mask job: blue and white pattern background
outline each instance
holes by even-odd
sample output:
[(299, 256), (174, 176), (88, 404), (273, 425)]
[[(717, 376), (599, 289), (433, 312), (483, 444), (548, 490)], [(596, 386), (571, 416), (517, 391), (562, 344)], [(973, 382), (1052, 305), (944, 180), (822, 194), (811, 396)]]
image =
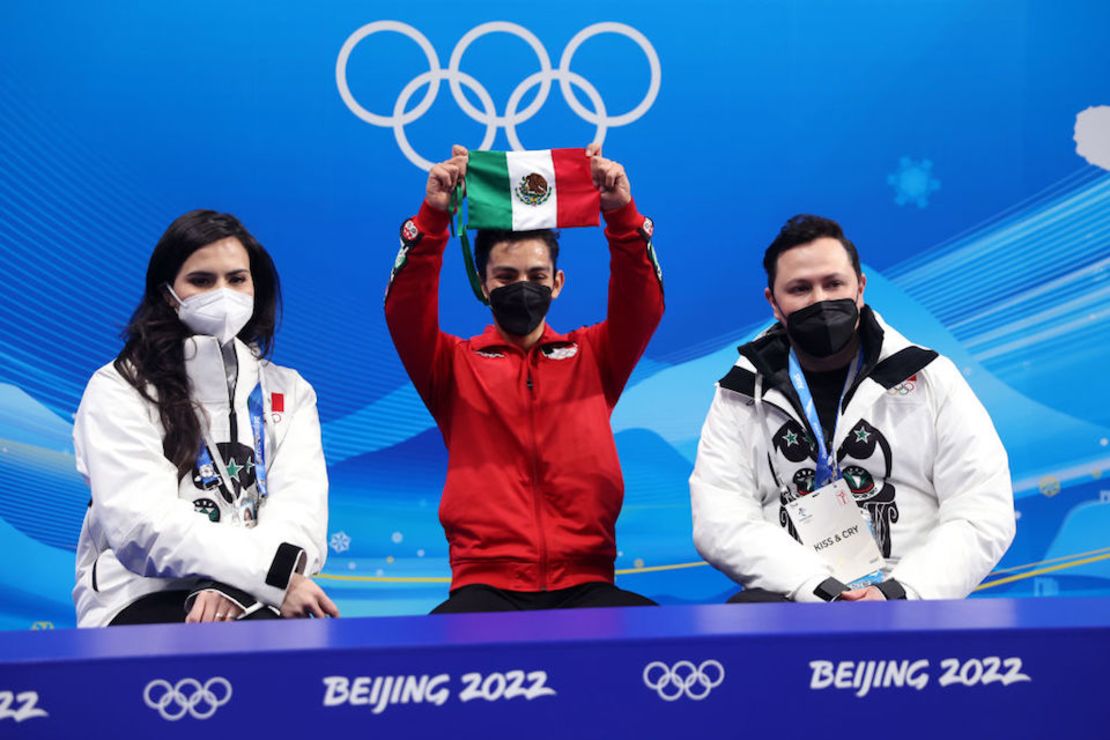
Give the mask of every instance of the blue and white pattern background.
[[(1091, 594), (1110, 589), (1110, 397), (1101, 378), (1110, 362), (1110, 74), (1110, 4), (1010, 0), (634, 3), (469, 3), (298, 2), (80, 3), (5, 3), (0, 24), (0, 328), (0, 628), (71, 627), (74, 547), (89, 493), (73, 466), (71, 420), (87, 378), (119, 350), (118, 334), (139, 297), (148, 253), (170, 220), (190, 208), (207, 207), (235, 212), (276, 257), (287, 299), (275, 360), (298, 368), (317, 388), (331, 483), (330, 555), (324, 583), (347, 615), (423, 613), (446, 594), (447, 548), (435, 514), (446, 465), (443, 443), (409, 383), (387, 334), (380, 305), (401, 221), (419, 207), (427, 163), (446, 157), (453, 142), (487, 148), (581, 146), (603, 136), (606, 154), (626, 164), (640, 208), (655, 219), (668, 296), (667, 314), (612, 418), (628, 491), (618, 530), (620, 583), (667, 603), (722, 600), (731, 583), (699, 561), (691, 543), (687, 479), (714, 382), (734, 362), (736, 345), (769, 322), (759, 258), (781, 222), (798, 211), (839, 218), (865, 257), (869, 301), (906, 335), (953, 357), (990, 410), (1010, 454), (1019, 515), (1017, 540), (981, 595)], [(550, 316), (556, 327), (571, 328), (603, 317), (608, 261), (600, 232), (566, 232), (562, 262), (571, 280)], [(479, 332), (489, 317), (470, 294), (456, 248), (448, 253), (441, 301), (444, 328), (462, 336)]]

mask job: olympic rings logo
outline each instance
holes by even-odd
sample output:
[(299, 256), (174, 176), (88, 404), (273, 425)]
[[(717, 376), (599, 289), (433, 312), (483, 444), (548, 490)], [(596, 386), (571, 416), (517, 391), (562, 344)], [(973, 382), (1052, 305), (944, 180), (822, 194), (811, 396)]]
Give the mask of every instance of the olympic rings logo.
[(696, 666), (690, 661), (682, 660), (671, 666), (659, 661), (653, 661), (644, 668), (643, 681), (648, 688), (657, 692), (660, 698), (666, 701), (675, 701), (684, 695), (693, 700), (699, 701), (705, 699), (712, 690), (723, 683), (725, 676), (725, 671), (720, 661), (709, 659)]
[[(392, 129), (400, 149), (413, 164), (425, 170), (431, 169), (433, 163), (415, 151), (405, 134), (405, 126), (422, 117), (435, 102), (442, 81), (446, 80), (455, 102), (467, 116), (487, 127), (478, 149), (487, 149), (493, 144), (498, 130), (502, 127), (513, 150), (524, 150), (515, 127), (533, 118), (546, 102), (554, 82), (558, 82), (561, 93), (572, 110), (585, 121), (596, 126), (593, 143), (601, 145), (609, 129), (630, 124), (643, 116), (656, 100), (661, 82), (661, 65), (655, 49), (642, 33), (629, 25), (613, 22), (596, 23), (583, 29), (572, 38), (563, 51), (558, 68), (553, 68), (547, 50), (533, 33), (518, 24), (502, 21), (484, 23), (468, 31), (453, 48), (446, 70), (441, 67), (437, 53), (427, 38), (415, 28), (402, 22), (383, 20), (364, 25), (349, 36), (343, 44), (336, 62), (336, 81), (340, 95), (347, 107), (360, 119), (375, 126)], [(413, 78), (401, 91), (389, 116), (371, 112), (356, 100), (348, 85), (347, 70), (350, 55), (359, 43), (370, 36), (382, 32), (395, 32), (412, 39), (424, 53), (430, 69)], [(636, 43), (644, 53), (650, 67), (650, 80), (647, 92), (638, 105), (620, 115), (610, 115), (599, 92), (587, 79), (571, 70), (573, 56), (584, 42), (595, 36), (606, 33), (622, 35)], [(499, 114), (491, 95), (478, 80), (460, 69), (463, 56), (471, 44), (482, 36), (493, 33), (506, 33), (519, 37), (531, 47), (539, 62), (540, 70), (523, 79), (510, 95), (503, 114)], [(522, 110), (518, 110), (524, 96), (537, 85), (539, 89), (534, 100)], [(474, 92), (481, 104), (481, 111), (463, 94), (463, 86)], [(427, 90), (415, 107), (408, 109), (410, 101), (419, 89), (426, 86)], [(578, 87), (590, 101), (592, 110), (584, 106), (574, 91)]]
[[(202, 720), (211, 717), (217, 708), (228, 702), (233, 694), (230, 682), (222, 677), (213, 677), (203, 684), (192, 678), (185, 678), (172, 685), (167, 681), (160, 679), (153, 680), (147, 684), (143, 696), (147, 706), (158, 711), (162, 718), (169, 721), (177, 721), (187, 714), (196, 719)], [(213, 687), (222, 687), (221, 691), (213, 691)]]

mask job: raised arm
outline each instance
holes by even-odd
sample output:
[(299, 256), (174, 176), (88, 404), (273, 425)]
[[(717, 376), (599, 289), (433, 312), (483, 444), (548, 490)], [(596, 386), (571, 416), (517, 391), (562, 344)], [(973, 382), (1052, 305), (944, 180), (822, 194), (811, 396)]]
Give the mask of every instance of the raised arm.
[(664, 305), (661, 269), (656, 258), (653, 242), (653, 223), (639, 213), (632, 198), (630, 184), (624, 169), (619, 163), (604, 158), (599, 147), (591, 145), (586, 149), (591, 161), (591, 173), (601, 196), (601, 207), (606, 223), (605, 233), (610, 245), (610, 276), (607, 320), (592, 329), (601, 357), (605, 360), (602, 369), (608, 403), (614, 406), (636, 364), (642, 355), (663, 314)]
[(429, 173), (425, 199), (417, 215), (403, 224), (401, 230), (401, 245), (392, 270), (385, 300), (386, 321), (399, 355), (414, 385), (434, 416), (441, 406), (441, 395), (451, 367), (450, 354), (457, 340), (440, 330), (438, 318), (439, 279), (444, 249), (448, 239), (449, 211), (452, 191), (466, 173), (467, 149), (455, 145), (451, 158), (434, 166)]

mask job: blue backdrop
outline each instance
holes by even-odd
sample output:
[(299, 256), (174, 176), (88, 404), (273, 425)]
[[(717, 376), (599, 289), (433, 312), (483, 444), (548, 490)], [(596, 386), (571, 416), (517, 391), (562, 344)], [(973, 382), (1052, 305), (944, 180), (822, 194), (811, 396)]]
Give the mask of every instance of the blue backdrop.
[[(1100, 376), (1110, 362), (1110, 60), (1108, 3), (998, 1), (598, 3), (569, 0), (558, 6), (424, 2), (401, 11), (385, 2), (311, 3), (74, 3), (48, 1), (4, 6), (0, 28), (0, 462), (0, 628), (70, 626), (74, 549), (89, 493), (73, 466), (71, 422), (87, 377), (118, 352), (120, 330), (139, 298), (148, 253), (170, 220), (188, 209), (206, 207), (235, 212), (276, 257), (287, 299), (275, 360), (297, 368), (318, 390), (331, 483), (330, 556), (323, 583), (348, 615), (421, 613), (447, 593), (447, 548), (435, 514), (447, 460), (439, 435), (409, 383), (384, 327), (381, 300), (397, 245), (397, 228), (422, 200), (425, 163), (447, 157), (452, 142), (489, 148), (579, 146), (603, 137), (606, 154), (626, 165), (640, 209), (655, 218), (668, 298), (667, 314), (612, 419), (628, 491), (618, 531), (620, 583), (666, 602), (722, 600), (732, 584), (699, 561), (691, 543), (687, 479), (714, 382), (735, 361), (735, 345), (769, 322), (759, 259), (782, 221), (800, 211), (840, 219), (865, 259), (869, 302), (908, 337), (953, 356), (991, 412), (1010, 454), (1019, 515), (1017, 540), (981, 595), (1106, 593), (1110, 586), (1110, 397)], [(550, 318), (565, 330), (603, 317), (608, 260), (600, 232), (566, 232), (561, 263), (570, 279)], [(457, 249), (448, 251), (441, 302), (444, 329), (464, 336), (480, 332), (489, 315), (471, 296)]]

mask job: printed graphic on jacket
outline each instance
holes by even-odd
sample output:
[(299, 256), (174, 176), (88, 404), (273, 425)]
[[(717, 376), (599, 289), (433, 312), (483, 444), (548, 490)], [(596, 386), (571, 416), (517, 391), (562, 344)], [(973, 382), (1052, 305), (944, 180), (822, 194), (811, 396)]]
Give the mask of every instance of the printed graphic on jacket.
[(578, 347), (576, 343), (572, 342), (563, 342), (561, 343), (554, 343), (542, 346), (541, 350), (545, 358), (552, 360), (563, 360), (572, 358), (578, 354)]
[[(860, 420), (849, 432), (837, 453), (837, 459), (843, 476), (858, 506), (866, 509), (871, 518), (882, 555), (889, 558), (891, 552), (891, 525), (899, 520), (899, 511), (895, 498), (897, 489), (889, 482), (894, 461), (892, 451), (885, 436), (865, 420)], [(794, 419), (790, 419), (779, 428), (772, 438), (772, 447), (781, 460), (785, 459), (790, 464), (777, 466), (778, 472), (789, 476), (785, 492), (780, 498), (779, 523), (797, 540), (798, 536), (786, 511), (785, 504), (813, 492), (817, 453), (815, 441), (806, 429)]]
[(195, 511), (208, 517), (214, 523), (219, 522), (221, 517), (219, 508), (216, 502), (209, 498), (202, 497), (193, 501)]
[[(196, 487), (215, 496), (217, 492), (229, 505), (239, 498), (241, 491), (254, 485), (256, 480), (255, 472), (254, 449), (240, 443), (221, 443), (217, 443), (218, 453), (223, 459), (234, 489), (230, 493), (220, 490), (219, 474), (214, 465), (208, 464), (199, 466), (193, 465), (192, 478)], [(198, 512), (208, 514), (208, 511), (197, 508)]]

